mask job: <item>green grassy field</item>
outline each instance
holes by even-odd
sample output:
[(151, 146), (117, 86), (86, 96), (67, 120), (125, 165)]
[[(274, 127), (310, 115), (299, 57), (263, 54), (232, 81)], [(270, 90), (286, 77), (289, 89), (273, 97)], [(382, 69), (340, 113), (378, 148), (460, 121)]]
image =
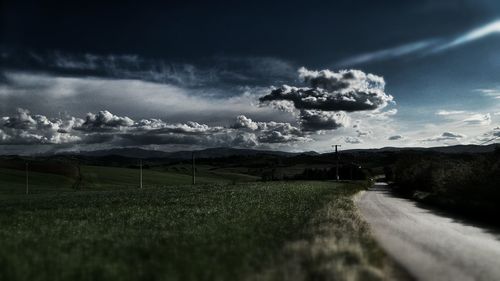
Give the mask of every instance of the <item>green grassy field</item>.
[[(82, 181), (79, 186), (80, 189), (89, 190), (101, 190), (139, 188), (139, 169), (135, 169), (116, 167), (94, 166), (82, 165), (81, 169)], [(29, 192), (37, 194), (42, 193), (65, 192), (75, 191), (74, 186), (77, 178), (53, 173), (29, 171)], [(143, 187), (157, 187), (177, 185), (190, 185), (192, 181), (190, 166), (184, 165), (185, 166), (175, 167), (168, 169), (143, 169)], [(233, 171), (226, 171), (214, 170), (210, 167), (201, 166), (197, 168), (196, 182), (201, 184), (208, 183), (230, 183), (256, 181), (257, 177), (240, 173)], [(24, 170), (0, 168), (0, 197), (10, 196), (14, 194), (21, 194), (25, 193), (26, 187), (26, 174)]]
[[(362, 278), (383, 279), (387, 273), (387, 260), (372, 240), (366, 225), (359, 218), (350, 197), (362, 187), (358, 185), (323, 182), (303, 182), (291, 183), (278, 182), (274, 183), (222, 184), (209, 184), (193, 186), (171, 186), (156, 188), (98, 191), (87, 191), (18, 195), (0, 199), (0, 280), (257, 280), (290, 280), (292, 276), (318, 280)], [(328, 248), (324, 245), (322, 241), (328, 241)]]
[[(135, 188), (139, 187), (139, 169), (132, 169), (112, 167), (94, 166), (82, 166), (81, 171), (83, 179), (83, 188), (94, 189), (112, 189)], [(143, 186), (148, 187), (156, 187), (174, 185), (188, 185), (192, 183), (192, 176), (184, 173), (165, 171), (160, 171), (145, 169), (143, 169)], [(202, 175), (198, 175), (196, 179), (198, 183), (217, 183), (226, 182), (230, 181), (221, 177), (213, 176), (211, 177)]]
[[(198, 164), (196, 167), (196, 173), (198, 177), (212, 179), (216, 178), (225, 182), (247, 182), (260, 180), (260, 176), (254, 176), (247, 173), (246, 169), (240, 167), (236, 167), (226, 168), (216, 167), (209, 165)], [(191, 177), (191, 165), (187, 164), (175, 164), (165, 166), (153, 167), (152, 170), (172, 173), (183, 174)]]
[[(30, 193), (49, 193), (61, 191), (72, 191), (72, 187), (75, 179), (61, 175), (36, 172), (30, 172), (29, 177)], [(26, 175), (25, 171), (21, 170), (8, 169), (0, 168), (0, 197), (10, 196), (18, 194), (24, 194), (26, 189)]]

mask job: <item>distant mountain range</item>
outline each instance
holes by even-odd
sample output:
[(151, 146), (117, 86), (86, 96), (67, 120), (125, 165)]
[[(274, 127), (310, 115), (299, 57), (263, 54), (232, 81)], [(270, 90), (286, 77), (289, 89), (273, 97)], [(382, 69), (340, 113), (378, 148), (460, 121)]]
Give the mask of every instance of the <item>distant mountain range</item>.
[[(130, 158), (165, 158), (182, 160), (191, 159), (193, 151), (183, 151), (169, 152), (154, 150), (150, 150), (138, 148), (115, 148), (117, 149), (86, 151), (82, 151), (77, 154), (91, 157), (114, 156), (118, 156)], [(425, 148), (421, 147), (387, 147), (376, 149), (353, 149), (340, 151), (342, 153), (366, 153), (389, 152), (412, 151), (428, 151), (444, 153), (481, 153), (492, 152), (499, 145), (495, 144), (485, 146), (473, 145), (461, 145), (438, 147)], [(300, 155), (319, 155), (319, 153), (313, 151), (297, 153), (293, 152), (274, 151), (266, 150), (242, 149), (228, 148), (220, 147), (218, 148), (212, 148), (194, 151), (196, 158), (214, 158), (234, 156), (244, 156), (271, 155), (289, 157)]]
[(348, 152), (388, 152), (411, 151), (428, 151), (453, 154), (454, 153), (482, 153), (493, 152), (496, 147), (500, 147), (500, 144), (491, 144), (489, 145), (456, 145), (452, 146), (432, 147), (427, 148), (421, 147), (387, 147), (376, 149), (354, 149), (342, 151), (345, 153)]
[[(79, 153), (81, 155), (95, 157), (109, 156), (112, 155), (133, 158), (166, 158), (183, 160), (184, 159), (191, 159), (193, 151), (184, 151), (168, 152), (153, 150), (149, 150), (138, 148), (118, 148), (116, 149), (89, 151), (83, 151)], [(222, 147), (218, 148), (212, 148), (194, 151), (196, 158), (213, 158), (235, 156), (251, 156), (267, 154), (268, 155), (273, 155), (289, 157), (303, 154), (310, 155), (317, 155), (318, 153), (313, 151), (297, 153), (290, 152), (276, 151), (260, 150), (227, 148)]]

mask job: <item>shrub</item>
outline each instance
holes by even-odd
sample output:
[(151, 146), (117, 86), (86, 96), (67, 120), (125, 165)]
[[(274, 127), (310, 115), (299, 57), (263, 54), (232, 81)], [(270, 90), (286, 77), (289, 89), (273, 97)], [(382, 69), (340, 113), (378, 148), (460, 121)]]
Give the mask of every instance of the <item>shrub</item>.
[(500, 207), (498, 203), (500, 202), (500, 150), (493, 153), (484, 155), (477, 155), (473, 157), (466, 156), (444, 155), (422, 156), (408, 155), (400, 159), (395, 166), (395, 183), (402, 191), (408, 194), (412, 194), (416, 191), (421, 191), (428, 192), (432, 201), (442, 205), (455, 208), (467, 213), (479, 213), (483, 214), (495, 211), (500, 211)]

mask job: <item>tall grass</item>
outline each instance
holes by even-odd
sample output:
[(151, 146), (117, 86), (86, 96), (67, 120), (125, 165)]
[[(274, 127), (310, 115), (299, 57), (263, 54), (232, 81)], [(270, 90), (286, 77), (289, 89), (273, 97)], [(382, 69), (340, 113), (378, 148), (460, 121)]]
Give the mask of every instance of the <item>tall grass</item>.
[(355, 188), (338, 188), (334, 193), (328, 194), (329, 200), (327, 204), (317, 211), (315, 215), (305, 226), (300, 239), (289, 241), (285, 244), (274, 264), (259, 274), (252, 276), (251, 280), (393, 280), (409, 280), (408, 275), (397, 267), (382, 251), (373, 239), (368, 225), (360, 217), (352, 200), (352, 196), (359, 189)]
[[(376, 258), (378, 254), (365, 226), (356, 214), (349, 197), (361, 187), (350, 185), (324, 182), (276, 183), (233, 185), (214, 184), (195, 186), (176, 186), (137, 190), (86, 191), (12, 197), (0, 200), (0, 280), (239, 280), (256, 276), (261, 272), (270, 272), (269, 268), (282, 268), (288, 264), (310, 273), (303, 276), (310, 280), (316, 274), (331, 274), (338, 280), (348, 280), (343, 277), (366, 270), (375, 276), (380, 276), (383, 264)], [(295, 257), (303, 258), (308, 264), (294, 264)], [(323, 265), (331, 269), (322, 272)], [(288, 276), (283, 274), (265, 276)], [(327, 257), (322, 264), (322, 256)]]

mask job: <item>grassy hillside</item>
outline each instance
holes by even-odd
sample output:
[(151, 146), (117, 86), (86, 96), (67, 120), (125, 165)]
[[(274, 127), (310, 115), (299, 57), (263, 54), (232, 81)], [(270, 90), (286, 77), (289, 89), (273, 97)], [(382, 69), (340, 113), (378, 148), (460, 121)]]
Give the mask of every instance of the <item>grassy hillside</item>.
[[(246, 182), (260, 180), (260, 177), (249, 174), (248, 169), (241, 167), (219, 167), (206, 164), (197, 164), (196, 167), (196, 173), (197, 177), (204, 178), (217, 179), (228, 182)], [(191, 177), (191, 164), (174, 164), (172, 165), (167, 165), (152, 167), (152, 170), (187, 175)]]
[[(55, 174), (36, 172), (30, 172), (29, 177), (30, 193), (42, 193), (62, 191), (70, 191), (75, 180), (74, 178)], [(3, 196), (19, 194), (24, 194), (26, 189), (26, 175), (25, 171), (21, 170), (8, 169), (0, 168), (0, 196)]]
[[(110, 189), (135, 188), (139, 187), (140, 172), (139, 169), (133, 169), (113, 167), (93, 166), (82, 166), (81, 170), (83, 181), (82, 188), (87, 189)], [(168, 172), (143, 169), (143, 187), (154, 187), (174, 185), (187, 185), (192, 183), (192, 177), (188, 174), (176, 172)], [(229, 181), (218, 176), (209, 177), (198, 175), (196, 179), (198, 183), (204, 183), (225, 182)]]
[[(321, 280), (384, 279), (388, 263), (371, 238), (366, 224), (359, 219), (350, 197), (362, 187), (358, 185), (317, 182), (285, 183), (284, 182), (229, 185), (211, 184), (206, 185), (102, 191), (86, 191), (25, 195), (0, 200), (0, 280), (233, 280), (252, 279), (283, 280), (292, 277)], [(105, 183), (107, 174), (113, 177), (113, 169), (98, 177)], [(97, 168), (89, 167), (87, 173)]]
[[(139, 188), (139, 169), (115, 167), (96, 166), (80, 165), (81, 181), (78, 186), (79, 189), (88, 190), (124, 189), (131, 188)], [(62, 163), (52, 169), (39, 169), (32, 171), (34, 165), (30, 166), (29, 179), (29, 187), (30, 193), (38, 193), (75, 191), (76, 183), (78, 179), (78, 168), (72, 167), (76, 172), (71, 174), (67, 173), (60, 173)], [(155, 187), (177, 185), (190, 185), (192, 181), (190, 166), (186, 165), (181, 165), (165, 169), (143, 169), (143, 187)], [(20, 163), (23, 165), (14, 166), (7, 168), (0, 168), (0, 196), (25, 193), (26, 183), (26, 175), (24, 163)], [(255, 181), (258, 177), (243, 174), (236, 171), (214, 170), (209, 166), (200, 166), (197, 170), (197, 175), (196, 179), (197, 183), (227, 183)]]

